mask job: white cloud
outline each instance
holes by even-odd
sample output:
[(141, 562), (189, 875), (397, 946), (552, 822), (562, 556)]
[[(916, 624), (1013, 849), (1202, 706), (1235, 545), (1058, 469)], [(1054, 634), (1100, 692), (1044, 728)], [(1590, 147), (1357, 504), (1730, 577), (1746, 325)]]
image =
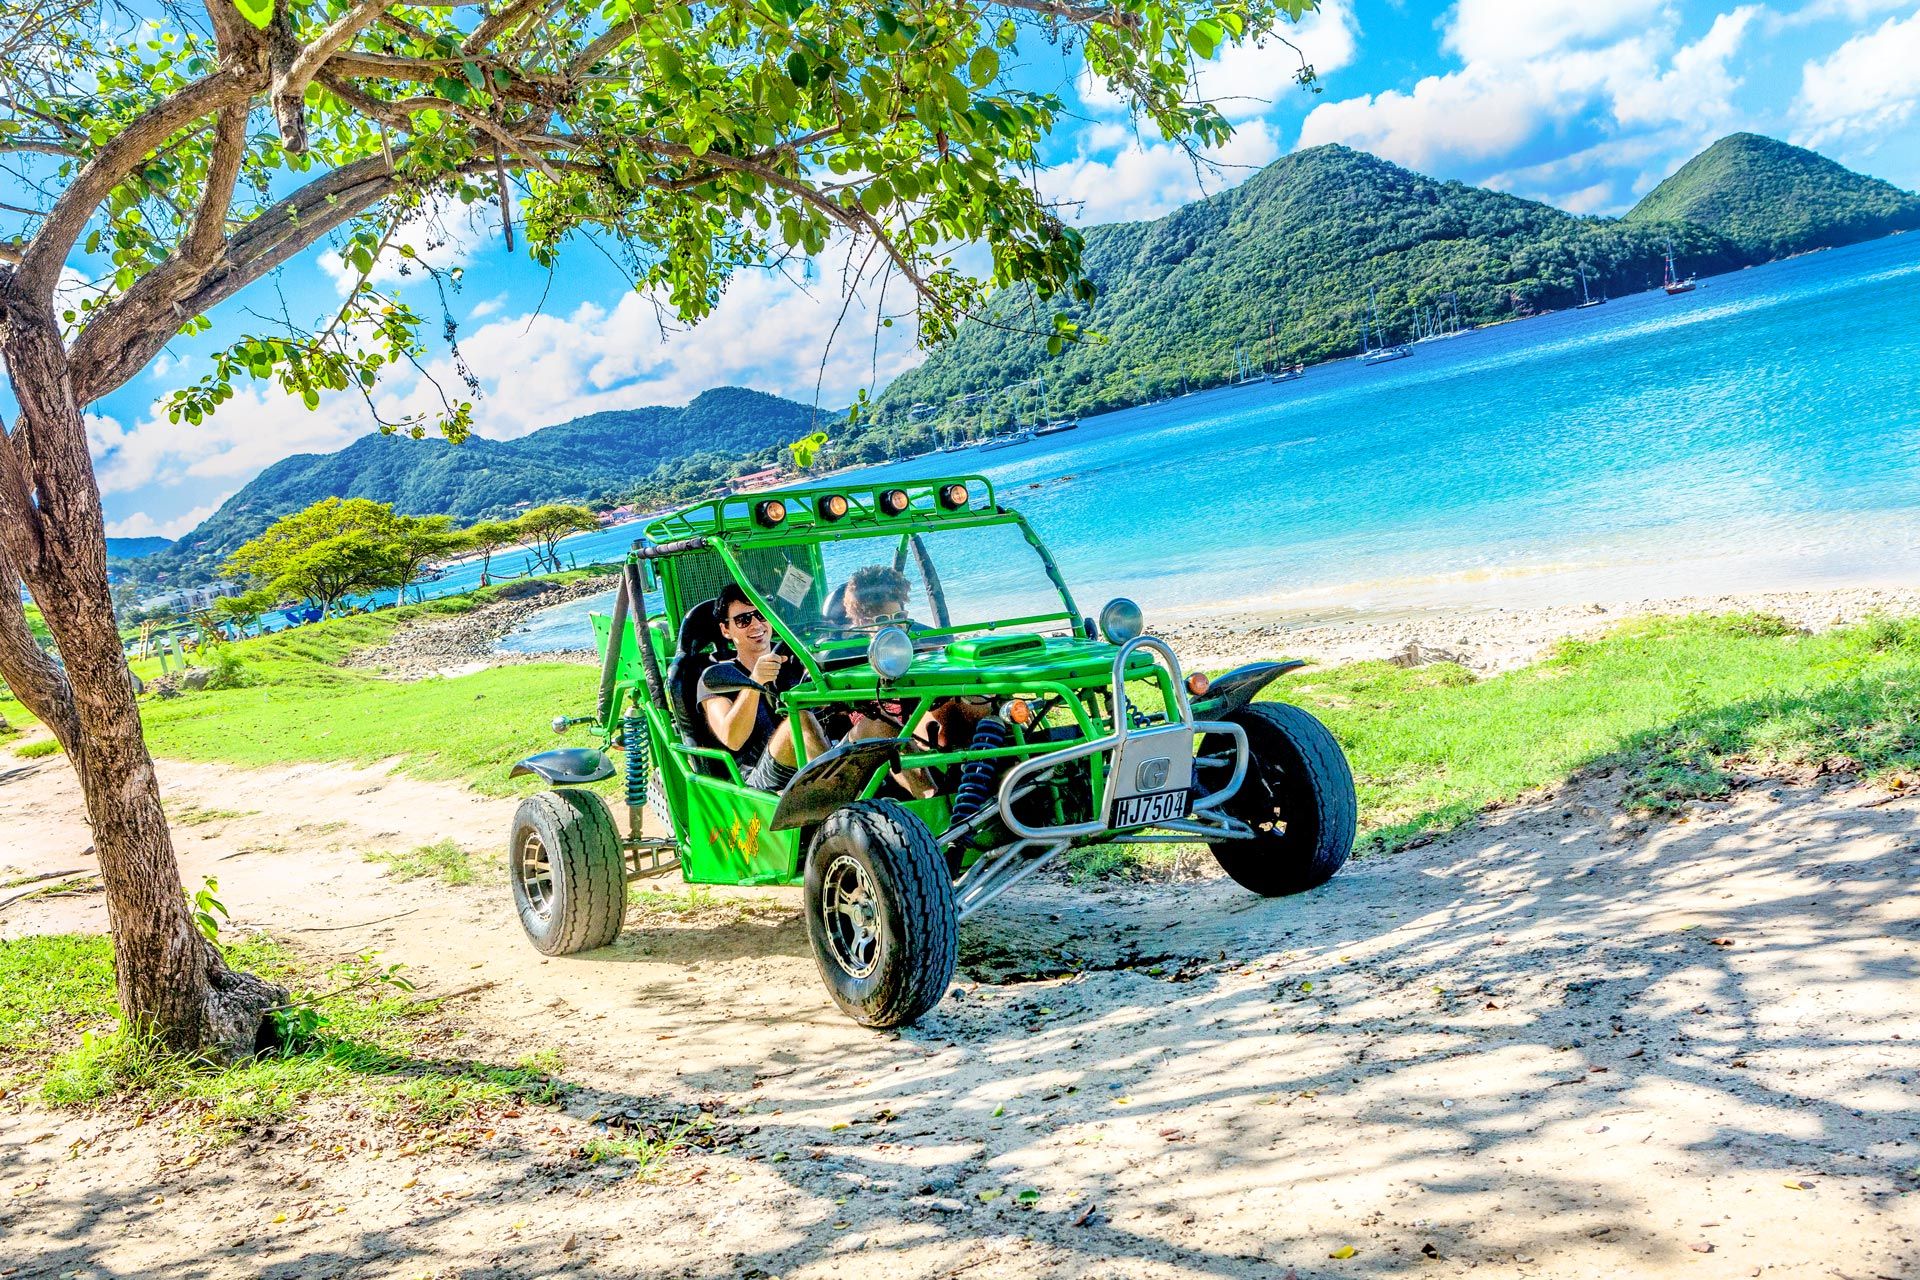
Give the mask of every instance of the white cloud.
[(1215, 104), (1230, 121), (1243, 121), (1264, 115), (1284, 92), (1296, 91), (1294, 80), (1303, 60), (1323, 77), (1353, 63), (1360, 31), (1348, 0), (1329, 0), (1321, 9), (1308, 13), (1298, 25), (1282, 26), (1277, 34), (1296, 47), (1292, 48), (1276, 39), (1225, 46), (1213, 60), (1200, 64), (1196, 72), (1197, 96)]
[(1205, 162), (1199, 164), (1183, 150), (1165, 142), (1136, 140), (1106, 159), (1085, 154), (1045, 171), (1039, 179), (1045, 197), (1064, 206), (1062, 213), (1071, 221), (1083, 224), (1153, 219), (1197, 198), (1234, 186), (1281, 154), (1275, 130), (1263, 121), (1241, 124), (1225, 145), (1201, 151)]
[(1606, 125), (1628, 136), (1659, 131), (1659, 150), (1672, 157), (1735, 120), (1734, 93), (1740, 83), (1728, 66), (1764, 9), (1748, 4), (1718, 15), (1705, 34), (1691, 44), (1679, 44), (1680, 21), (1664, 0), (1624, 0), (1604, 6), (1585, 0), (1462, 0), (1449, 16), (1442, 44), (1463, 59), (1459, 70), (1421, 78), (1410, 91), (1390, 90), (1320, 105), (1303, 122), (1300, 146), (1341, 141), (1416, 168), (1432, 170), (1504, 157), (1550, 128), (1560, 128), (1598, 108)]
[(1645, 30), (1666, 10), (1666, 0), (1609, 0), (1604, 4), (1587, 0), (1461, 0), (1451, 15), (1442, 47), (1459, 54), (1464, 62), (1506, 66), (1573, 48), (1609, 42), (1626, 33)]
[(1887, 12), (1908, 7), (1914, 0), (1816, 0), (1791, 13), (1771, 16), (1773, 23), (1780, 27), (1793, 27), (1836, 18), (1858, 23)]
[(1874, 31), (1851, 38), (1825, 58), (1806, 62), (1796, 112), (1802, 126), (1795, 141), (1814, 146), (1848, 134), (1886, 130), (1908, 121), (1920, 99), (1920, 11), (1906, 18), (1890, 18)]
[[(518, 315), (493, 319), (461, 336), (460, 354), (483, 382), (483, 395), (475, 404), (475, 431), (505, 440), (593, 411), (682, 403), (715, 386), (745, 385), (808, 404), (818, 398), (823, 409), (844, 407), (862, 387), (875, 391), (921, 358), (914, 342), (908, 287), (896, 277), (886, 289), (886, 310), (900, 319), (875, 331), (880, 289), (870, 281), (843, 311), (837, 262), (844, 249), (830, 247), (821, 264), (821, 278), (806, 288), (770, 271), (745, 271), (736, 276), (714, 313), (691, 330), (677, 324), (645, 294), (625, 293), (609, 306), (586, 302), (565, 315)], [(438, 397), (430, 385), (418, 380), (383, 387), (377, 403), (389, 418), (437, 409)], [(428, 369), (450, 395), (466, 395), (450, 358), (431, 362)]]
[[(370, 285), (387, 286), (420, 274), (418, 263), (444, 270), (464, 265), (501, 232), (498, 205), (489, 201), (466, 206), (455, 200), (441, 198), (419, 211), (392, 236), (368, 276)], [(347, 264), (336, 250), (323, 253), (319, 263), (342, 297), (354, 286), (359, 272)]]
[(105, 414), (87, 416), (89, 443), (101, 489), (106, 493), (128, 492), (150, 485), (173, 486), (196, 480), (246, 481), (268, 465), (294, 453), (334, 451), (372, 428), (363, 401), (351, 392), (324, 396), (318, 409), (309, 413), (297, 400), (266, 384), (244, 383), (237, 386), (234, 397), (198, 425), (170, 422), (157, 399), (141, 421), (129, 429)]
[(1687, 122), (1706, 128), (1733, 115), (1732, 97), (1741, 82), (1729, 72), (1729, 64), (1763, 10), (1761, 5), (1745, 5), (1717, 16), (1706, 35), (1694, 43), (1678, 49), (1671, 58), (1670, 69), (1659, 76), (1632, 79), (1618, 87), (1614, 100), (1614, 117), (1623, 124), (1653, 124)]
[[(1264, 116), (1282, 94), (1294, 88), (1294, 76), (1304, 59), (1322, 78), (1353, 63), (1361, 31), (1350, 0), (1325, 0), (1320, 8), (1305, 15), (1298, 23), (1281, 23), (1275, 34), (1294, 46), (1272, 37), (1255, 42), (1224, 45), (1214, 59), (1198, 63), (1194, 75), (1194, 95), (1215, 104), (1226, 118), (1235, 122)], [(1125, 110), (1123, 98), (1085, 69), (1079, 77), (1078, 90), (1082, 103), (1094, 112), (1111, 115)], [(1099, 146), (1082, 142), (1083, 150), (1097, 151)]]
[(163, 520), (158, 520), (142, 511), (108, 523), (106, 527), (106, 537), (145, 537), (154, 536), (177, 539), (197, 526), (212, 515), (228, 494), (215, 501)]

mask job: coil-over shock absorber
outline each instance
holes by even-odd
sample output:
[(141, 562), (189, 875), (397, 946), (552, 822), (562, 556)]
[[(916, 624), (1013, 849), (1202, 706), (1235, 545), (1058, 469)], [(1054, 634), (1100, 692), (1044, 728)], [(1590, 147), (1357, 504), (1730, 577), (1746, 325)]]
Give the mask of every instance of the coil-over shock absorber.
[(622, 718), (621, 738), (625, 756), (625, 796), (627, 804), (637, 809), (646, 804), (648, 761), (648, 748), (644, 718), (636, 712), (630, 712)]
[[(1003, 763), (999, 758), (969, 760), (962, 766), (959, 782), (951, 809), (951, 820), (958, 823), (978, 813), (993, 796), (995, 780)], [(1007, 725), (997, 717), (987, 716), (978, 722), (968, 749), (974, 751), (990, 750), (1008, 745)]]

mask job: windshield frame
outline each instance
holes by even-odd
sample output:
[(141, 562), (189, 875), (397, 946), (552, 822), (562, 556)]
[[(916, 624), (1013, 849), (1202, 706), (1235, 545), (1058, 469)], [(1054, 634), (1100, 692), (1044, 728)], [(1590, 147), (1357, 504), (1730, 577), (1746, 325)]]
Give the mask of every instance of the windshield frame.
[(831, 526), (768, 530), (764, 532), (731, 531), (708, 538), (708, 546), (719, 554), (729, 573), (763, 614), (773, 631), (817, 681), (829, 666), (839, 668), (865, 658), (868, 642), (881, 627), (851, 628), (847, 638), (825, 641), (805, 639), (788, 625), (743, 569), (739, 553), (754, 549), (887, 540), (964, 529), (1014, 526), (1038, 555), (1047, 579), (1061, 601), (1061, 611), (964, 622), (945, 626), (914, 626), (912, 633), (917, 649), (942, 647), (947, 640), (970, 633), (986, 633), (1062, 623), (1075, 634), (1083, 623), (1072, 594), (1045, 544), (1022, 515), (1002, 508), (973, 515), (921, 519), (909, 513), (876, 528), (834, 530)]

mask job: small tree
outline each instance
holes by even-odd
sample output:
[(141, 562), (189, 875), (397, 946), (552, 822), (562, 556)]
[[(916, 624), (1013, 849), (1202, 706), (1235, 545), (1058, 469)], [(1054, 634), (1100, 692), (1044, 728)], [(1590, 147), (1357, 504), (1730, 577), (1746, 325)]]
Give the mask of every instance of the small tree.
[(400, 558), (397, 550), (405, 518), (396, 516), (390, 505), (365, 499), (326, 498), (274, 522), (267, 530), (230, 553), (221, 570), (226, 576), (254, 578), (282, 598), (309, 599), (331, 613), (346, 596), (395, 585), (400, 577)]
[[(208, 372), (168, 403), (173, 420), (198, 425), (250, 378), (273, 383), (313, 408), (327, 390), (371, 395), (386, 369), (421, 365), (423, 317), (371, 277), (402, 225), (440, 204), (498, 203), (509, 244), (517, 211), (530, 255), (545, 266), (589, 236), (685, 323), (708, 315), (734, 272), (848, 245), (847, 281), (892, 273), (914, 301), (922, 341), (939, 342), (998, 285), (1031, 284), (1042, 295), (1093, 296), (1080, 264), (1082, 240), (1040, 198), (1032, 173), (1065, 104), (1001, 72), (1037, 45), (1065, 44), (1155, 132), (1180, 144), (1219, 144), (1231, 130), (1195, 90), (1194, 65), (1223, 43), (1259, 38), (1315, 0), (812, 0), (409, 0), (222, 0), (130, 7), (114, 0), (0, 1), (0, 146), (9, 174), (0, 210), (0, 351), (19, 413), (0, 429), (0, 676), (60, 741), (80, 780), (102, 871), (120, 1002), (130, 1024), (181, 1050), (244, 1051), (279, 993), (232, 971), (192, 922), (111, 610), (102, 504), (88, 446), (86, 407), (129, 383), (175, 338), (208, 330), (206, 315), (329, 237), (358, 277), (340, 309), (310, 325), (261, 319), (274, 308), (231, 309), (263, 323), (197, 363)], [(464, 437), (472, 405), (442, 398), (437, 409), (381, 426)], [(32, 644), (17, 588), (22, 582), (45, 612), (61, 661)], [(953, 245), (984, 243), (981, 275), (955, 264)], [(64, 301), (69, 269), (95, 283), (83, 302)], [(1053, 346), (1074, 331), (1056, 315)]]
[(281, 598), (269, 587), (260, 587), (229, 596), (221, 597), (212, 604), (211, 611), (217, 620), (231, 623), (241, 635), (259, 622), (260, 618)]
[(514, 522), (535, 552), (538, 561), (557, 573), (562, 567), (557, 550), (557, 543), (570, 534), (598, 529), (600, 523), (590, 510), (581, 506), (566, 504), (550, 504), (529, 510)]
[(448, 555), (459, 549), (463, 541), (462, 535), (452, 530), (452, 517), (444, 515), (427, 516), (398, 516), (389, 539), (389, 550), (394, 569), (397, 592), (396, 603), (404, 603), (406, 593), (429, 561)]
[(517, 543), (525, 536), (515, 522), (498, 520), (481, 520), (460, 532), (463, 548), (479, 553), (482, 562), (479, 585), (483, 587), (489, 585), (491, 556), (503, 548)]

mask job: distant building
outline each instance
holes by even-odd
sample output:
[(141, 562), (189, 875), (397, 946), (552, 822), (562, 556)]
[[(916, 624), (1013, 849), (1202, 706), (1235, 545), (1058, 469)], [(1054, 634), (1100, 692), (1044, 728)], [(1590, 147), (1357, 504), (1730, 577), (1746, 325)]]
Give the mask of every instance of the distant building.
[(142, 612), (165, 610), (185, 612), (209, 607), (215, 599), (239, 594), (240, 588), (236, 583), (223, 582), (209, 585), (185, 588), (143, 599), (135, 607)]
[(723, 492), (737, 493), (749, 493), (770, 487), (780, 482), (783, 468), (779, 463), (759, 470), (734, 477), (723, 486)]

